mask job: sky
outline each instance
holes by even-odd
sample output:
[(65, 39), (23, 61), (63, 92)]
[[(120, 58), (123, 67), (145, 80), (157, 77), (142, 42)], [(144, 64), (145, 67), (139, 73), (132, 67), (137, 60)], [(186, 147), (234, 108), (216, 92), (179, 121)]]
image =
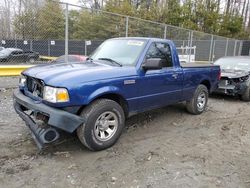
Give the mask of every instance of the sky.
[(78, 5), (80, 5), (79, 0), (59, 0), (62, 2), (73, 4)]
[[(63, 2), (76, 5), (81, 5), (83, 4), (79, 3), (79, 0), (60, 0), (60, 2)], [(5, 0), (0, 0), (0, 7), (5, 5)], [(19, 1), (17, 0), (14, 0), (10, 1), (10, 3), (18, 4)], [(8, 3), (8, 0), (7, 1)]]
[[(60, 2), (69, 3), (70, 4), (83, 6), (83, 3), (80, 3), (80, 0), (60, 0)], [(88, 6), (87, 4), (86, 6)]]

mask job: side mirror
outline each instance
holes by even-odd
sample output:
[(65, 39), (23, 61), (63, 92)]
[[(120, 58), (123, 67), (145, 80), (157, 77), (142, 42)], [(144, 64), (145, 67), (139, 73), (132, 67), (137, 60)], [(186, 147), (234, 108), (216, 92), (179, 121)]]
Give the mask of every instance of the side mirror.
[(145, 70), (155, 70), (162, 69), (164, 62), (164, 60), (159, 58), (152, 58), (150, 59), (146, 59), (146, 61), (142, 64), (142, 68)]

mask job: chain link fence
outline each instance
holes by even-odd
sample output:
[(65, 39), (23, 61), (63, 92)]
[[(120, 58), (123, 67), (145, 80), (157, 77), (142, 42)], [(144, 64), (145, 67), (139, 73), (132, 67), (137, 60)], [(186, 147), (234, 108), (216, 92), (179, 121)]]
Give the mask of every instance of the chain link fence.
[(249, 48), (250, 44), (239, 40), (228, 38), (218, 36), (155, 22), (108, 12), (69, 4), (53, 2), (49, 2), (49, 4), (45, 4), (41, 7), (36, 9), (26, 10), (19, 15), (13, 18), (12, 28), (12, 35), (6, 36), (2, 34), (0, 39), (0, 60), (2, 65), (10, 62), (19, 63), (43, 63), (63, 55), (68, 55), (89, 56), (105, 39), (116, 37), (150, 37), (163, 38), (173, 40), (177, 47), (180, 56), (180, 60), (184, 62), (212, 62), (223, 56), (249, 55)]

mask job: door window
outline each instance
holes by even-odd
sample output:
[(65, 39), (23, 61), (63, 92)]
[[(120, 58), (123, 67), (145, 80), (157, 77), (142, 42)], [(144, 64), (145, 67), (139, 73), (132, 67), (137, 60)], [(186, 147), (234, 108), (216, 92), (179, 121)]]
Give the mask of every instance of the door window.
[(170, 46), (166, 43), (163, 43), (158, 42), (151, 44), (151, 45), (146, 55), (146, 59), (159, 58), (165, 60), (163, 66), (164, 67), (172, 67), (173, 65), (172, 61), (171, 52)]

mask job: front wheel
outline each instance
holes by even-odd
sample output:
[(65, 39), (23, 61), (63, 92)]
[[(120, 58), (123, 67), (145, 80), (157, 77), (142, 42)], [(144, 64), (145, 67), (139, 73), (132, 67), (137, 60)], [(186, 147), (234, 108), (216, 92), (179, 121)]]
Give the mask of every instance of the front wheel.
[(202, 85), (199, 85), (195, 91), (191, 100), (189, 101), (187, 101), (187, 108), (188, 112), (189, 112), (196, 115), (200, 114), (204, 111), (205, 111), (207, 105), (208, 97), (208, 90), (206, 86), (201, 84)]
[(32, 58), (28, 58), (30, 59), (26, 62), (30, 63), (34, 63), (35, 61), (35, 59), (31, 57)]
[(120, 105), (114, 101), (109, 99), (98, 99), (92, 103), (83, 110), (81, 115), (87, 121), (77, 129), (77, 134), (79, 139), (85, 146), (91, 150), (96, 151), (105, 149), (110, 147), (116, 143), (120, 136), (122, 132), (125, 122), (125, 117), (124, 112)]

